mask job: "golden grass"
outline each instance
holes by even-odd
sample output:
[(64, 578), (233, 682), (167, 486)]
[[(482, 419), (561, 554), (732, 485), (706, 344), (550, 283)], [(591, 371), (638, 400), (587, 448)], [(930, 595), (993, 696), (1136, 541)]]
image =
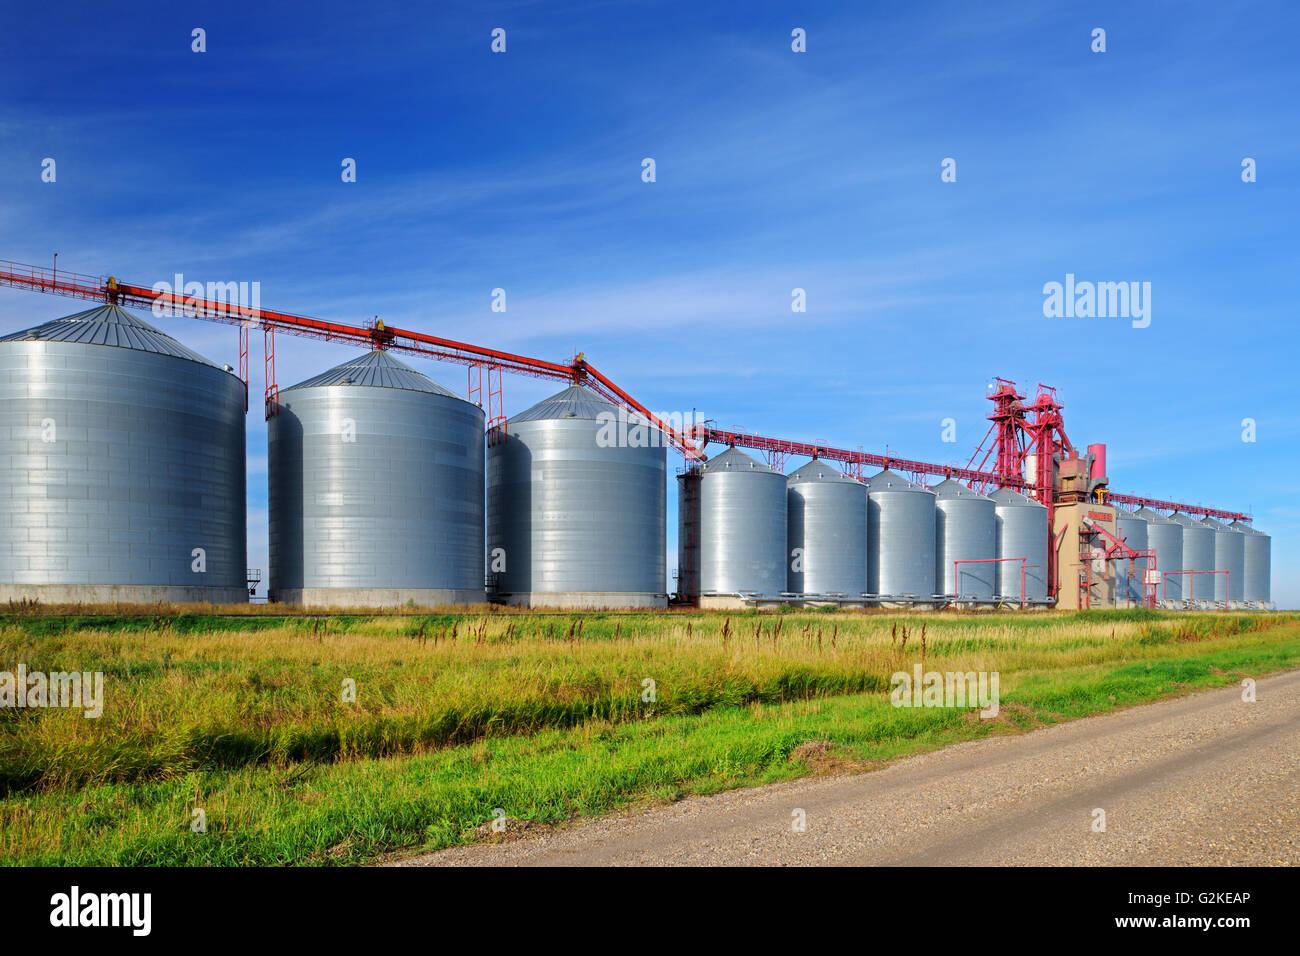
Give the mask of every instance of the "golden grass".
[[(546, 616), (524, 612), (500, 614), (478, 607), (475, 614), (385, 615), (356, 619), (231, 620), (190, 612), (86, 620), (12, 616), (0, 620), (0, 668), (105, 673), (104, 717), (86, 721), (78, 710), (0, 711), (0, 784), (11, 789), (44, 789), (100, 782), (171, 778), (200, 768), (408, 755), (493, 737), (603, 721), (620, 722), (702, 712), (719, 706), (772, 703), (888, 689), (890, 674), (919, 662), (936, 670), (1027, 672), (1179, 654), (1178, 645), (1209, 637), (1274, 626), (1290, 617), (1246, 614), (1195, 618), (1171, 615), (915, 615), (652, 613)], [(355, 682), (356, 702), (344, 700), (344, 681)]]

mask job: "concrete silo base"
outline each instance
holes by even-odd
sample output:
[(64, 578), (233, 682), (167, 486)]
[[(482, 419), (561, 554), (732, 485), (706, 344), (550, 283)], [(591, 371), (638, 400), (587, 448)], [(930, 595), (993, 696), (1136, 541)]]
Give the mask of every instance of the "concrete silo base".
[(668, 595), (645, 592), (519, 592), (494, 594), (490, 598), (493, 602), (522, 607), (586, 610), (621, 609), (647, 609), (666, 608)]
[(393, 589), (371, 588), (280, 588), (268, 592), (268, 601), (272, 603), (314, 607), (394, 608), (407, 606), (432, 607), (445, 605), (485, 603), (485, 592), (477, 589)]
[(118, 585), (0, 585), (0, 602), (28, 600), (37, 600), (44, 604), (97, 604), (120, 603), (138, 604), (179, 603), (246, 604), (250, 598), (245, 587), (198, 587)]
[(754, 606), (754, 602), (735, 595), (703, 595), (698, 598), (698, 607), (703, 610), (722, 610), (743, 609)]

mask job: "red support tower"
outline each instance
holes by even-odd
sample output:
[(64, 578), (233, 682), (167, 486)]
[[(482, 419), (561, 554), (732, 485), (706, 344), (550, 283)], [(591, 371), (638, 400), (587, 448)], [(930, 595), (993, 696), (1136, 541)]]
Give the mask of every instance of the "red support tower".
[[(502, 375), (501, 365), (489, 363), (475, 363), (467, 367), (468, 392), (469, 400), (484, 409), (489, 444), (493, 444), (506, 434), (507, 420), (504, 413)], [(486, 396), (486, 405), (484, 401), (484, 376), (485, 370), (487, 379)]]
[(249, 335), (247, 323), (239, 325), (239, 374), (244, 386), (245, 394), (245, 411), (247, 415), (249, 408)]
[[(1000, 487), (1020, 485), (1026, 451), (1025, 438), (1025, 410), (1022, 396), (1016, 390), (1014, 382), (999, 377), (995, 379), (996, 384), (987, 398), (995, 403), (995, 412), (987, 417), (993, 423), (966, 467), (978, 471), (985, 471), (990, 458), (996, 456), (992, 471)], [(990, 438), (994, 439), (977, 466), (974, 462)], [(984, 493), (988, 488), (988, 482), (977, 482), (975, 490)]]
[(275, 359), (275, 336), (273, 327), (268, 326), (264, 328), (264, 369), (265, 391), (265, 416), (268, 420), (279, 412), (279, 390), (276, 382)]
[[(1027, 490), (1047, 509), (1047, 521), (1050, 539), (1055, 533), (1055, 501), (1054, 466), (1058, 457), (1076, 458), (1076, 451), (1064, 431), (1062, 411), (1063, 407), (1056, 398), (1055, 388), (1039, 384), (1035, 402), (1028, 408), (1033, 417), (1024, 427), (1030, 438), (1024, 447), (1024, 454), (1034, 453), (1034, 474)], [(1059, 584), (1056, 566), (1056, 548), (1049, 543), (1047, 577), (1048, 597), (1056, 597)]]

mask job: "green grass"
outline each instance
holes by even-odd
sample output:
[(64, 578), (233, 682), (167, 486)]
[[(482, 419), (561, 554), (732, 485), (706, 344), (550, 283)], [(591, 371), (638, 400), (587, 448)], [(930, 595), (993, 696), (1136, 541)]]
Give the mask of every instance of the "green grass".
[[(801, 742), (828, 741), (839, 765), (868, 765), (951, 742), (1038, 726), (1300, 664), (1300, 616), (1105, 612), (1081, 615), (623, 614), (551, 617), (476, 613), (294, 621), (214, 616), (13, 616), (0, 619), (0, 669), (105, 671), (105, 717), (89, 721), (70, 711), (0, 711), (0, 858), (7, 862), (101, 864), (358, 863), (395, 850), (430, 849), (461, 841), (501, 806), (512, 819), (552, 824), (633, 804), (789, 778), (825, 769), (795, 753)], [(892, 708), (887, 701), (889, 675), (921, 661), (923, 627), (926, 669), (999, 671), (1003, 713), (996, 721), (979, 721), (970, 710)], [(207, 811), (208, 833), (189, 831), (194, 805)], [(344, 676), (358, 684), (357, 704), (339, 700)], [(657, 684), (654, 703), (641, 700), (646, 676)]]

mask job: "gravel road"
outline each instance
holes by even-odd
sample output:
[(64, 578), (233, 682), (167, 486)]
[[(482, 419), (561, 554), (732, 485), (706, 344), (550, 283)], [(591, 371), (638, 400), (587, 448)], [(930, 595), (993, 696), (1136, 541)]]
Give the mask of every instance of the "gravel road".
[[(1300, 670), (1259, 680), (1256, 703), (1243, 703), (1240, 685), (1081, 720), (1026, 734), (985, 739), (898, 761), (877, 772), (805, 780), (696, 798), (639, 813), (618, 815), (500, 843), (465, 846), (402, 861), (396, 865), (1116, 865), (1300, 865)], [(792, 826), (797, 809), (806, 816), (806, 831), (796, 833)], [(1105, 810), (1105, 832), (1094, 831), (1096, 809)]]

